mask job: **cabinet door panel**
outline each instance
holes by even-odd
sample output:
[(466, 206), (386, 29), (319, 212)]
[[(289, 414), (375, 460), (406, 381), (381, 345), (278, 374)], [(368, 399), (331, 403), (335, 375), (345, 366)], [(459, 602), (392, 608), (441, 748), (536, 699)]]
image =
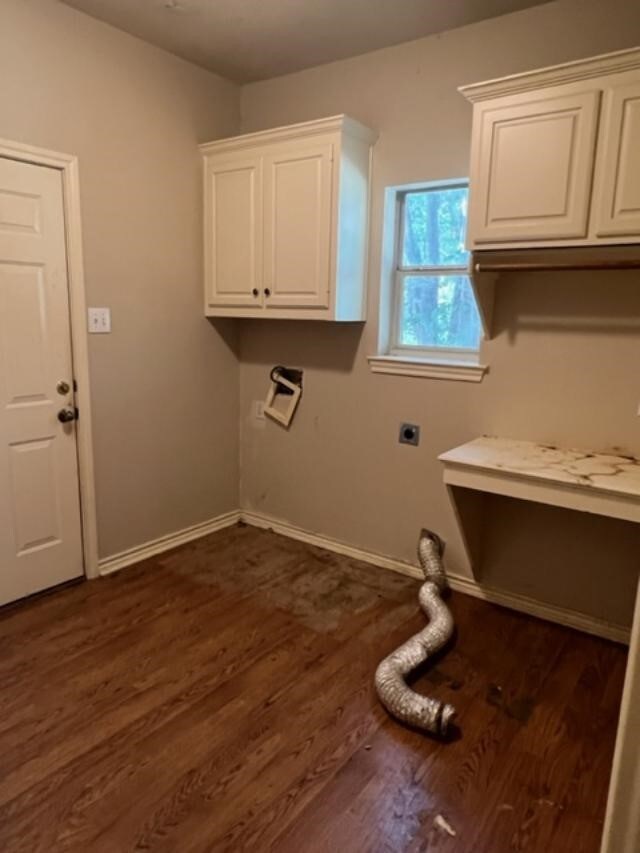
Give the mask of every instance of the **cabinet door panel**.
[(265, 299), (265, 307), (329, 308), (329, 290), (331, 259), (332, 163), (333, 144), (314, 144), (286, 146), (264, 158), (265, 180), (264, 187), (265, 199), (264, 287), (271, 292)]
[(262, 191), (261, 158), (257, 156), (220, 160), (207, 160), (205, 175), (205, 266), (207, 303), (211, 306), (260, 306), (262, 299)]
[(555, 239), (585, 238), (587, 234), (600, 91), (590, 91), (561, 97), (538, 93), (514, 96), (507, 104), (495, 107), (480, 104), (474, 148), (474, 165), (472, 170), (469, 235), (471, 243), (521, 242)]
[(601, 158), (598, 163), (596, 210), (596, 236), (629, 236), (640, 235), (640, 81), (612, 88), (605, 96)]

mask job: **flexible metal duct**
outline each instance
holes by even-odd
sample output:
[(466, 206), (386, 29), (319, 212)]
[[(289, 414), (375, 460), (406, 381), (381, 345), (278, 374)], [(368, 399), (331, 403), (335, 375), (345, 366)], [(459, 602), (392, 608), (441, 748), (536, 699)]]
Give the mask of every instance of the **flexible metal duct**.
[(442, 558), (443, 547), (438, 535), (423, 529), (419, 538), (418, 557), (425, 576), (425, 581), (419, 591), (419, 603), (430, 622), (421, 632), (417, 633), (381, 662), (376, 670), (375, 683), (378, 696), (388, 712), (401, 721), (439, 736), (445, 736), (456, 711), (452, 705), (416, 693), (407, 686), (405, 679), (413, 670), (442, 648), (452, 635), (454, 627), (452, 615), (440, 596), (448, 588)]

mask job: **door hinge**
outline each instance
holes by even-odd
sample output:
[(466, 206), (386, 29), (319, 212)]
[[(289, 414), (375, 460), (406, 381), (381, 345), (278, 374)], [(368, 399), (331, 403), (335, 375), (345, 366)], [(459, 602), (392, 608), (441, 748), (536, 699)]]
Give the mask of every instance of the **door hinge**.
[(76, 392), (77, 392), (78, 388), (78, 384), (76, 379), (73, 379), (72, 386), (73, 384), (73, 391)]

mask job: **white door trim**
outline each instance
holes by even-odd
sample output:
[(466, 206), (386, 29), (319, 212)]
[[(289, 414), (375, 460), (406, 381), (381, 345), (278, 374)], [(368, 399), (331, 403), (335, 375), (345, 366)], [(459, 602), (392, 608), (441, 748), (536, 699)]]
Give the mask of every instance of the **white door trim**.
[(640, 586), (639, 582), (627, 666), (615, 747), (602, 840), (601, 853), (637, 853), (640, 840), (640, 765), (638, 758), (640, 707)]
[(80, 415), (76, 423), (83, 544), (84, 570), (87, 578), (98, 577), (98, 553), (90, 395), (90, 385), (86, 323), (86, 308), (79, 184), (78, 160), (76, 156), (52, 151), (0, 138), (0, 157), (37, 165), (50, 167), (60, 170), (62, 176), (69, 291), (71, 336), (74, 376), (77, 383), (76, 397)]

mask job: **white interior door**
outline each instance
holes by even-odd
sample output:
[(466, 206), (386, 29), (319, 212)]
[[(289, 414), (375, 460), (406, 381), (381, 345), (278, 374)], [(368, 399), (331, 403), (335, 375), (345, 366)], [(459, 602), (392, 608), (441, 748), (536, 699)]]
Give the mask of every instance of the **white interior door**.
[(68, 418), (74, 415), (73, 382), (63, 202), (61, 173), (57, 170), (0, 158), (0, 605), (83, 575), (83, 560), (75, 420), (63, 423), (57, 417), (62, 410)]
[(265, 308), (329, 308), (329, 279), (331, 259), (332, 157), (333, 145), (325, 142), (306, 143), (294, 142), (264, 157), (265, 227), (264, 259), (265, 265), (264, 282)]
[(205, 259), (207, 282), (207, 301), (209, 306), (246, 307), (259, 307), (262, 303), (262, 166), (260, 156), (243, 153), (233, 156), (207, 159), (205, 167)]
[(635, 81), (616, 86), (607, 92), (605, 102), (601, 158), (598, 162), (596, 196), (596, 236), (640, 236), (640, 82)]

